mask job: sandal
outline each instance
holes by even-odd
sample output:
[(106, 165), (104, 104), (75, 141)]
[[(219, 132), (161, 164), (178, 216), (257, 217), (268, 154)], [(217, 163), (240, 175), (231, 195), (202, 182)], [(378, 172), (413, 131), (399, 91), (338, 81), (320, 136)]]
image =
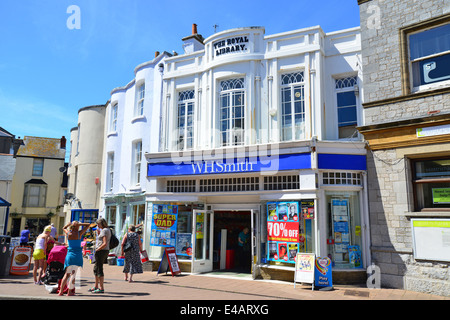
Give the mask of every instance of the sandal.
[(93, 291), (91, 292), (94, 293), (104, 293), (104, 290), (98, 289), (98, 288)]
[(97, 287), (93, 287), (89, 289), (88, 292), (92, 292), (96, 290), (98, 290), (98, 288)]

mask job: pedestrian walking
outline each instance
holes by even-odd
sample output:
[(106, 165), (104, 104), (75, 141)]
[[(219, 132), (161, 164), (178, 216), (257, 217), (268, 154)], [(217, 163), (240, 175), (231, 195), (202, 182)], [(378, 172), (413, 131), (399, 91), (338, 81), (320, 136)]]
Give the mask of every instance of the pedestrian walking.
[[(139, 235), (136, 231), (136, 227), (134, 225), (130, 225), (127, 233), (124, 237), (122, 241), (121, 248), (121, 255), (125, 257), (125, 262), (123, 272), (125, 275), (125, 281), (133, 282), (132, 278), (134, 274), (143, 273), (142, 263), (140, 257), (140, 252), (142, 252), (142, 243)], [(130, 249), (125, 251), (125, 249), (129, 245)], [(130, 276), (128, 281), (128, 272)]]
[(27, 225), (23, 228), (25, 229), (21, 231), (20, 241), (20, 245), (23, 246), (29, 245), (28, 244), (30, 235), (30, 231), (28, 226)]
[(33, 269), (33, 277), (35, 284), (40, 285), (42, 284), (41, 279), (43, 275), (45, 267), (46, 257), (46, 253), (48, 241), (51, 230), (49, 226), (44, 228), (44, 231), (37, 237), (33, 253), (34, 264)]
[(96, 221), (97, 227), (97, 234), (95, 248), (95, 262), (94, 267), (95, 283), (94, 287), (89, 290), (93, 293), (104, 293), (104, 273), (103, 266), (106, 262), (108, 257), (109, 249), (109, 244), (111, 236), (111, 231), (108, 227), (107, 221), (103, 218), (101, 218)]
[[(76, 274), (79, 268), (83, 266), (83, 259), (81, 243), (81, 239), (84, 234), (88, 229), (90, 225), (89, 223), (81, 223), (77, 221), (72, 222), (67, 224), (63, 227), (63, 231), (67, 234), (68, 244), (68, 249), (64, 264), (65, 272), (63, 279), (62, 279), (59, 291), (59, 295), (62, 296), (64, 293), (66, 283), (68, 283), (68, 296), (72, 296), (75, 295), (75, 284)], [(80, 227), (83, 227), (81, 231), (80, 232)]]
[(54, 223), (51, 223), (51, 234), (50, 234), (52, 237), (56, 239), (56, 231), (57, 231), (54, 225)]

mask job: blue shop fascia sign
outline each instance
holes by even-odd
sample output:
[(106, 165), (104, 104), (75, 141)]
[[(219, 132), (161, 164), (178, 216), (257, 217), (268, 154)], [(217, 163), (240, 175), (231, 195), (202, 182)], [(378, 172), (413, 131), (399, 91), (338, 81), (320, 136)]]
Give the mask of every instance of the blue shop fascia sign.
[[(201, 175), (229, 174), (232, 173), (246, 173), (273, 172), (290, 170), (311, 169), (311, 153), (299, 153), (297, 154), (284, 154), (273, 156), (261, 156), (224, 159), (184, 161), (180, 163), (169, 162), (153, 163), (148, 163), (147, 177), (178, 176)], [(318, 157), (318, 163), (319, 169), (354, 170), (366, 171), (366, 157), (362, 155), (319, 154)]]

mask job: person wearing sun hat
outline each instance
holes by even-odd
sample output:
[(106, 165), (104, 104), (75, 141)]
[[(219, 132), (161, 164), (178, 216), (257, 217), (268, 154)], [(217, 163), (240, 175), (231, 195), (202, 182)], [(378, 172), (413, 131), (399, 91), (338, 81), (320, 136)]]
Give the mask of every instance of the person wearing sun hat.
[[(41, 279), (43, 275), (45, 267), (46, 255), (48, 241), (50, 234), (51, 230), (51, 226), (46, 226), (43, 232), (37, 237), (33, 253), (34, 264), (33, 271), (33, 276), (35, 284), (42, 285)], [(39, 268), (39, 273), (38, 271)]]

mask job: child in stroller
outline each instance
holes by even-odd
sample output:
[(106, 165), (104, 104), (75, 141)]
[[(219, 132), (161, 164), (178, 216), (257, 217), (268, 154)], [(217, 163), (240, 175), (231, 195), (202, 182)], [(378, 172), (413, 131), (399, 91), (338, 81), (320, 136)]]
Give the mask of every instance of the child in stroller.
[[(46, 289), (51, 293), (55, 292), (59, 289), (59, 285), (64, 275), (65, 270), (64, 267), (65, 258), (67, 254), (67, 246), (56, 246), (50, 251), (47, 262), (48, 264), (46, 272), (43, 281), (46, 286)], [(58, 284), (58, 286), (55, 285)]]

